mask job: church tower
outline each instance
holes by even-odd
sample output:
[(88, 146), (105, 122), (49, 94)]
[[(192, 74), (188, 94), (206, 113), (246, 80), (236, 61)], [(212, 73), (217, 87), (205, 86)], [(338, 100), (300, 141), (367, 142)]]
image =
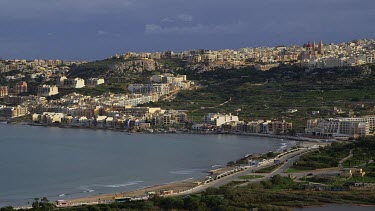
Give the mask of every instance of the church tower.
[(321, 40), (318, 46), (318, 53), (322, 55), (324, 54), (324, 48), (323, 43)]
[(317, 50), (316, 47), (315, 39), (312, 44), (312, 50), (315, 51)]

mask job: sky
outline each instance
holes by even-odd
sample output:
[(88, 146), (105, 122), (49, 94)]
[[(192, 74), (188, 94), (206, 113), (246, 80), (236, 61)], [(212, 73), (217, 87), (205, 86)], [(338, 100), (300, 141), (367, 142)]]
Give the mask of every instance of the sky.
[(349, 41), (364, 38), (375, 39), (375, 0), (0, 0), (0, 59), (36, 59), (91, 60), (103, 59), (115, 54), (121, 54), (127, 52), (159, 52), (170, 50), (177, 52), (193, 49), (236, 49), (244, 47), (273, 46), (280, 45), (303, 44), (310, 40), (321, 41), (325, 43)]

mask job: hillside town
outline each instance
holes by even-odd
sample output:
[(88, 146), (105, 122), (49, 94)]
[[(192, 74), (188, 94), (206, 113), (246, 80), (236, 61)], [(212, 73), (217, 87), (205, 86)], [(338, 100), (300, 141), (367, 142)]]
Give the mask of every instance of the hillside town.
[(231, 211), (316, 211), (336, 210), (375, 211), (375, 32), (373, 28), (375, 17), (375, 0), (319, 0), (311, 1), (283, 0), (248, 1), (208, 0), (203, 1), (171, 0), (43, 0), (0, 0), (0, 133), (0, 211), (107, 211), (144, 210)]
[(288, 46), (265, 47), (247, 48), (243, 48), (236, 50), (224, 49), (226, 50), (209, 50), (203, 49), (186, 51), (177, 53), (171, 51), (150, 53), (149, 52), (141, 53), (128, 52), (121, 55), (115, 55), (109, 58), (112, 59), (135, 60), (145, 60), (142, 62), (130, 62), (136, 66), (143, 65), (145, 69), (155, 69), (162, 66), (154, 62), (163, 59), (180, 59), (187, 62), (187, 67), (201, 71), (214, 70), (218, 68), (223, 68), (227, 69), (240, 68), (246, 66), (253, 66), (258, 69), (264, 71), (268, 70), (281, 64), (291, 64), (311, 68), (325, 68), (349, 66), (354, 66), (369, 63), (374, 63), (375, 51), (375, 41), (364, 39), (350, 42), (334, 44), (334, 43), (325, 44), (321, 41), (318, 43), (310, 41), (301, 46), (296, 45)]
[[(220, 68), (231, 69), (252, 66), (260, 70), (265, 71), (282, 64), (291, 64), (311, 68), (324, 68), (352, 66), (375, 62), (375, 40), (367, 39), (362, 39), (349, 42), (335, 43), (326, 44), (321, 41), (318, 43), (309, 41), (301, 46), (296, 45), (286, 46), (266, 47), (244, 48), (236, 50), (227, 49), (223, 50), (212, 50), (202, 49), (185, 51), (177, 53), (172, 51), (158, 52), (147, 52), (141, 53), (129, 52), (122, 54), (117, 54), (107, 59), (119, 59), (124, 61), (119, 68), (131, 71), (139, 71), (143, 70), (152, 71), (165, 69), (161, 60), (170, 59), (179, 59), (187, 63), (187, 67), (175, 67), (178, 68), (186, 68), (195, 69), (201, 71), (214, 70)], [(44, 81), (48, 81), (59, 75), (63, 76), (70, 70), (72, 65), (78, 65), (87, 63), (87, 61), (40, 60), (36, 59), (31, 61), (23, 60), (0, 60), (0, 73), (6, 74), (6, 81), (21, 80), (27, 78)], [(7, 72), (17, 71), (15, 74), (7, 75)]]
[[(178, 93), (183, 90), (197, 89), (200, 85), (188, 79), (186, 75), (162, 72), (166, 67), (163, 62), (177, 60), (183, 61), (188, 66), (177, 66), (175, 70), (187, 68), (202, 72), (219, 68), (232, 69), (250, 66), (261, 71), (267, 71), (282, 64), (295, 65), (309, 69), (353, 66), (374, 63), (375, 49), (375, 41), (364, 39), (345, 43), (329, 44), (309, 42), (301, 46), (296, 45), (271, 47), (243, 48), (236, 50), (195, 50), (176, 53), (171, 51), (150, 53), (127, 53), (110, 57), (107, 61), (123, 61), (116, 67), (131, 72), (147, 71), (151, 73), (156, 72), (150, 77), (142, 78), (143, 83), (128, 83), (121, 93), (103, 92), (98, 95), (86, 95), (79, 92), (81, 90), (94, 90), (107, 85), (108, 81), (117, 77), (100, 77), (95, 76), (82, 78), (70, 75), (72, 68), (89, 63), (85, 61), (37, 60), (0, 60), (0, 73), (5, 76), (1, 80), (0, 93), (1, 102), (0, 109), (0, 121), (20, 122), (37, 125), (68, 127), (112, 129), (134, 131), (158, 132), (162, 131), (173, 132), (180, 131), (240, 133), (284, 135), (296, 135), (292, 122), (284, 118), (270, 119), (248, 119), (240, 120), (238, 115), (233, 115), (229, 113), (207, 113), (198, 120), (193, 121), (189, 116), (189, 111), (185, 110), (166, 109), (161, 107), (151, 107), (152, 103), (172, 98)], [(311, 119), (307, 121), (304, 135), (325, 138), (335, 138), (339, 137), (353, 138), (374, 135), (374, 116), (349, 118)], [(290, 108), (286, 113), (293, 114), (299, 110)], [(33, 85), (36, 89), (31, 90), (29, 84)], [(145, 108), (141, 106), (148, 104)]]

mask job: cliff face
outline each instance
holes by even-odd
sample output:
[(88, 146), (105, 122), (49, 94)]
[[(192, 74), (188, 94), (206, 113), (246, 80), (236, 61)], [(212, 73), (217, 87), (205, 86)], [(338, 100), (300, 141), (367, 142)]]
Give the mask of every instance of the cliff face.
[(154, 71), (160, 68), (160, 65), (156, 62), (153, 60), (148, 59), (146, 60), (139, 60), (127, 61), (116, 65), (115, 68), (118, 71), (124, 71), (137, 72), (150, 71)]
[(92, 62), (84, 64), (78, 66), (74, 66), (69, 74), (72, 77), (90, 78), (91, 77), (120, 77), (129, 76), (130, 74), (134, 74), (141, 73), (145, 71), (151, 72), (160, 69), (161, 65), (153, 60), (149, 59), (141, 59), (137, 60), (131, 60), (127, 61), (121, 60), (107, 60)]
[[(142, 75), (151, 75), (155, 72), (183, 73), (189, 75), (190, 78), (197, 78), (206, 79), (211, 77), (225, 79), (234, 76), (228, 72), (233, 72), (242, 77), (248, 77), (251, 79), (260, 79), (255, 81), (283, 82), (294, 81), (303, 81), (308, 83), (312, 82), (321, 83), (341, 83), (342, 85), (349, 84), (354, 81), (366, 81), (375, 79), (375, 65), (371, 64), (367, 65), (350, 67), (340, 67), (321, 69), (311, 69), (296, 65), (292, 66), (288, 65), (282, 65), (272, 68), (267, 71), (260, 71), (251, 66), (245, 65), (241, 66), (237, 66), (226, 64), (216, 64), (204, 63), (194, 64), (188, 63), (180, 59), (165, 59), (161, 60), (145, 59), (134, 59), (130, 60), (118, 59), (110, 59), (106, 60), (92, 62), (76, 66), (72, 66), (69, 75), (72, 77), (88, 78), (93, 77), (100, 77), (117, 79), (122, 78), (131, 78)], [(198, 77), (200, 76), (208, 76), (206, 77)]]

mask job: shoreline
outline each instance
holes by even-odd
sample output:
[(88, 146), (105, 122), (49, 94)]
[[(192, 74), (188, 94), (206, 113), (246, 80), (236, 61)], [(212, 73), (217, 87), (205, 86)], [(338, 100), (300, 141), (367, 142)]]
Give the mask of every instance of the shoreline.
[[(188, 184), (187, 186), (186, 181), (191, 181), (190, 183), (196, 182), (199, 183), (203, 183), (205, 178), (200, 178), (192, 179), (188, 178), (183, 180), (169, 182), (161, 184), (157, 184), (139, 188), (123, 192), (115, 192), (111, 193), (99, 194), (83, 197), (79, 197), (65, 200), (68, 201), (73, 205), (70, 206), (76, 206), (93, 203), (92, 204), (113, 202), (114, 198), (120, 195), (127, 196), (135, 197), (134, 200), (144, 200), (144, 194), (147, 190), (162, 189), (175, 189), (174, 194), (171, 194), (171, 196), (178, 194), (187, 194), (191, 190), (199, 186), (200, 185)], [(307, 141), (302, 137), (295, 137), (283, 136), (268, 134), (261, 134), (239, 133), (218, 132), (202, 133), (190, 133), (192, 132), (172, 133), (160, 132), (158, 133), (139, 132), (130, 134), (177, 134), (200, 135), (231, 135), (252, 136), (268, 138), (291, 141), (295, 141), (297, 140), (302, 142), (301, 144), (307, 143), (312, 144), (320, 140)], [(88, 128), (70, 127), (58, 127), (61, 128), (80, 129), (103, 130), (113, 131), (120, 132), (131, 132), (121, 130), (111, 129)], [(208, 175), (213, 172), (228, 168), (225, 164), (219, 168), (207, 169), (203, 171)], [(285, 149), (289, 149), (298, 144), (294, 142), (294, 145), (288, 146), (287, 148), (271, 150), (274, 152), (279, 152)], [(25, 124), (14, 124), (17, 125), (40, 126), (46, 127), (50, 127), (45, 125)], [(235, 160), (239, 160), (245, 158), (254, 153), (249, 153), (244, 156), (240, 156)], [(143, 193), (143, 197), (138, 196), (141, 193)], [(265, 152), (261, 154), (268, 153)]]
[(328, 139), (314, 138), (299, 136), (281, 135), (283, 134), (277, 135), (275, 134), (257, 133), (235, 132), (231, 131), (193, 131), (195, 130), (184, 131), (178, 130), (174, 132), (160, 131), (153, 132), (145, 131), (131, 131), (124, 129), (113, 128), (79, 127), (66, 126), (56, 125), (45, 125), (37, 123), (21, 122), (16, 123), (14, 122), (9, 122), (6, 124), (13, 125), (23, 125), (41, 127), (47, 127), (67, 129), (76, 129), (106, 131), (113, 131), (117, 132), (128, 133), (128, 135), (139, 134), (178, 134), (201, 135), (232, 135), (247, 136), (264, 137), (278, 139), (283, 139), (295, 141), (310, 142), (328, 142), (335, 141), (332, 139)]
[[(176, 196), (187, 195), (193, 193), (193, 191), (204, 186), (208, 176), (205, 178), (190, 178), (183, 180), (169, 182), (162, 184), (158, 184), (136, 189), (123, 192), (118, 192), (103, 194), (94, 195), (85, 197), (76, 198), (65, 200), (68, 204), (67, 206), (60, 206), (62, 207), (66, 207), (86, 205), (95, 204), (102, 204), (111, 203), (115, 202), (116, 197), (128, 198), (128, 197), (135, 201), (138, 200), (147, 200), (150, 196), (146, 195), (147, 191), (156, 192), (160, 190), (168, 190), (168, 188), (172, 188), (174, 190), (168, 194), (161, 194), (160, 197)], [(221, 172), (231, 172), (235, 169), (240, 168), (237, 166), (222, 166), (220, 167), (205, 171), (209, 175), (213, 175), (217, 172), (218, 175)], [(235, 174), (247, 170), (251, 166), (246, 166), (241, 170), (235, 171), (229, 174)], [(184, 184), (190, 180), (190, 188), (186, 190)], [(272, 161), (271, 163), (267, 163), (263, 166), (259, 167), (263, 168), (273, 164)], [(239, 158), (238, 160), (246, 158), (252, 154), (246, 154), (248, 155)], [(294, 152), (291, 148), (297, 144), (294, 145), (287, 148), (289, 151)], [(303, 142), (303, 144), (312, 145), (312, 142)], [(198, 182), (201, 184), (191, 184), (191, 182)], [(269, 159), (274, 161), (274, 158)]]

